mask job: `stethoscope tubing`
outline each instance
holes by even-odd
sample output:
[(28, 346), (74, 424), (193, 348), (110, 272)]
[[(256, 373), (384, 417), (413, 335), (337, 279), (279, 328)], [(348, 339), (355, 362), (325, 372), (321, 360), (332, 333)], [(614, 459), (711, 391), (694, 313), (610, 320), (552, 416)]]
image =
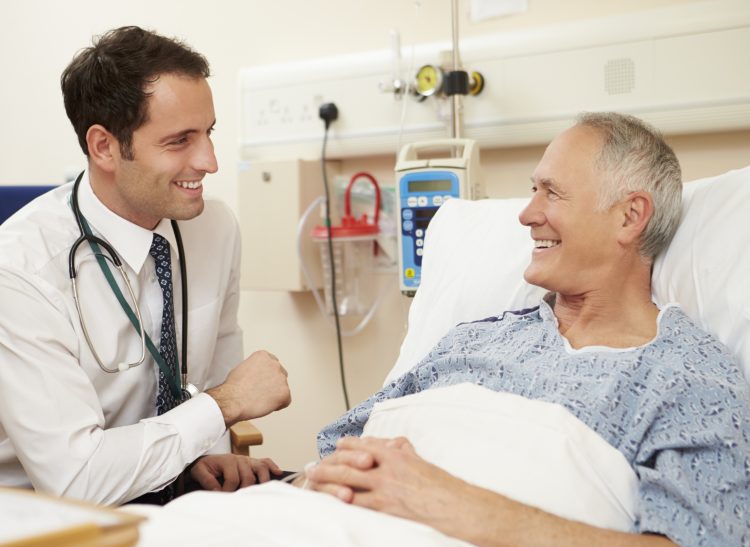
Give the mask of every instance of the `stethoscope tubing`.
[[(79, 229), (80, 235), (72, 245), (68, 257), (69, 274), (72, 285), (75, 304), (85, 339), (98, 365), (104, 372), (111, 373), (121, 372), (140, 365), (144, 362), (147, 345), (165, 374), (173, 380), (169, 383), (179, 391), (185, 399), (192, 396), (199, 390), (187, 382), (188, 315), (187, 310), (188, 294), (185, 255), (180, 231), (176, 221), (172, 220), (171, 223), (177, 244), (181, 281), (182, 317), (182, 358), (179, 384), (168, 366), (162, 366), (157, 357), (158, 353), (144, 330), (141, 312), (132, 286), (115, 249), (107, 242), (91, 233), (82, 215), (78, 202), (78, 190), (83, 172), (75, 180), (71, 196), (71, 207)], [(141, 354), (138, 360), (131, 363), (120, 363), (116, 368), (106, 367), (96, 351), (88, 331), (82, 311), (77, 283), (77, 274), (75, 264), (75, 257), (79, 246), (87, 241), (97, 257), (110, 262), (118, 271), (124, 282), (133, 305), (132, 310), (121, 294), (104, 262), (99, 263), (121, 305), (139, 334), (141, 342)], [(100, 251), (99, 246), (104, 252)]]
[(104, 372), (111, 373), (123, 372), (129, 369), (141, 365), (145, 360), (146, 347), (145, 336), (141, 314), (134, 292), (127, 276), (121, 265), (116, 263), (107, 255), (101, 253), (98, 255), (111, 262), (118, 270), (122, 278), (123, 278), (131, 300), (134, 304), (134, 309), (139, 327), (139, 335), (141, 343), (141, 351), (139, 359), (131, 363), (123, 362), (113, 369), (106, 367), (97, 352), (88, 331), (86, 324), (84, 320), (77, 287), (77, 277), (72, 276), (73, 297), (85, 339), (93, 355), (99, 366)]

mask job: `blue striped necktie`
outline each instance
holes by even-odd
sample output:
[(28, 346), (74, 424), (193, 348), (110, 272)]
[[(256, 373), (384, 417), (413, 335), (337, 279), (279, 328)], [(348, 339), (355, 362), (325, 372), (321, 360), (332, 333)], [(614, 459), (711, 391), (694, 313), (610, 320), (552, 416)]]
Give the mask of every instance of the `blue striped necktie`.
[[(167, 365), (173, 373), (173, 378), (178, 378), (177, 355), (173, 300), (173, 291), (170, 249), (169, 243), (160, 235), (154, 234), (149, 254), (154, 258), (156, 275), (161, 288), (163, 299), (163, 308), (159, 352)], [(160, 368), (156, 406), (157, 414), (161, 415), (175, 407), (181, 402), (175, 398), (170, 388), (169, 381)]]

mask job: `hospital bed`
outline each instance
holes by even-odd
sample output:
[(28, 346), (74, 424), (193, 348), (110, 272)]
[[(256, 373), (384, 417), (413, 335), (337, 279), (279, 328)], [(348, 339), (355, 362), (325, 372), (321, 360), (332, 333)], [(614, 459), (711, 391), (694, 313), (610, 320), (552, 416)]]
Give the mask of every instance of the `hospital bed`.
[[(554, 431), (556, 417), (522, 425), (514, 435), (523, 435), (526, 428), (531, 446), (520, 456), (509, 450), (506, 435), (488, 436), (487, 415), (495, 426), (505, 411), (473, 385), (449, 393), (450, 400), (419, 401), (432, 417), (443, 409), (433, 430), (407, 407), (408, 420), (400, 420), (400, 429), (389, 430), (377, 424), (365, 434), (407, 434), (422, 456), (469, 480), (566, 517), (626, 530), (633, 487), (614, 455), (594, 440), (580, 437), (562, 421), (558, 424), (565, 433), (540, 435), (539, 430)], [(409, 328), (396, 363), (386, 380), (400, 375), (423, 357), (440, 337), (456, 323), (499, 314), (504, 309), (535, 306), (544, 291), (523, 282), (522, 273), (529, 259), (532, 244), (527, 230), (516, 219), (527, 199), (456, 201), (445, 203), (431, 223), (426, 237), (422, 283), (409, 312)], [(150, 516), (141, 529), (141, 547), (169, 544), (190, 545), (382, 545), (388, 543), (416, 545), (466, 545), (423, 525), (341, 503), (332, 497), (270, 482), (230, 494), (198, 492), (181, 497), (164, 507), (135, 508)], [(750, 379), (750, 290), (747, 281), (750, 270), (748, 215), (750, 208), (750, 167), (685, 184), (682, 222), (669, 249), (656, 261), (653, 273), (653, 298), (659, 305), (677, 301), (694, 320), (725, 343), (737, 355), (746, 378)], [(531, 459), (531, 472), (517, 476), (502, 473), (504, 458)], [(590, 480), (578, 457), (583, 450), (591, 474), (603, 477), (604, 481)], [(481, 473), (452, 466), (463, 461)], [(439, 433), (449, 428), (450, 443)], [(375, 411), (369, 422), (382, 422)]]

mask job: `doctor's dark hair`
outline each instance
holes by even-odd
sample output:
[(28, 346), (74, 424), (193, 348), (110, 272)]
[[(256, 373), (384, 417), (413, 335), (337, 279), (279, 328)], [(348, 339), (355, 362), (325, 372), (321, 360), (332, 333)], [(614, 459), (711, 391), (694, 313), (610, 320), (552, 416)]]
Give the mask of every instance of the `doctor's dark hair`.
[(61, 76), (61, 85), (66, 112), (75, 130), (80, 145), (85, 155), (89, 155), (86, 139), (87, 130), (93, 125), (100, 124), (118, 139), (122, 156), (129, 160), (133, 160), (132, 133), (148, 121), (148, 110), (149, 86), (157, 81), (161, 74), (174, 74), (197, 78), (207, 78), (211, 75), (208, 63), (204, 57), (177, 39), (167, 38), (135, 26), (128, 26), (111, 30), (93, 40), (93, 45), (78, 52)]
[(603, 137), (604, 143), (595, 164), (602, 177), (598, 200), (598, 210), (607, 210), (632, 192), (645, 191), (651, 195), (654, 208), (653, 215), (641, 236), (639, 252), (644, 259), (651, 261), (668, 246), (677, 229), (681, 217), (682, 201), (682, 178), (680, 165), (673, 151), (656, 129), (635, 117), (617, 113), (606, 112), (602, 113), (583, 113), (577, 119), (577, 125), (596, 129)]

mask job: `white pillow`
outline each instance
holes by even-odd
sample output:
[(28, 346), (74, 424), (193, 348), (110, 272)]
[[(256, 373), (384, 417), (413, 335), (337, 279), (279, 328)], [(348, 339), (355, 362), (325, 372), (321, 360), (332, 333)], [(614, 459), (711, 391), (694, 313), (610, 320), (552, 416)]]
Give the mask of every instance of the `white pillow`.
[(425, 356), (447, 331), (458, 323), (496, 315), (507, 309), (518, 309), (536, 305), (546, 291), (525, 282), (522, 274), (528, 264), (533, 246), (528, 229), (520, 224), (518, 215), (528, 202), (527, 197), (512, 199), (470, 201), (462, 200), (450, 200), (441, 207), (431, 221), (426, 233), (420, 285), (411, 305), (408, 318), (408, 329), (396, 363), (386, 379), (385, 384), (404, 373)]
[(750, 166), (715, 177), (702, 179), (685, 185), (683, 193), (683, 217), (679, 228), (667, 251), (657, 258), (652, 278), (652, 289), (655, 302), (660, 305), (669, 302), (678, 302), (687, 314), (703, 328), (721, 340), (738, 358), (746, 379), (750, 382), (750, 253)]
[[(471, 201), (452, 200), (443, 205), (430, 223), (426, 234), (421, 285), (414, 298), (409, 313), (409, 327), (396, 363), (386, 379), (386, 383), (407, 371), (422, 358), (448, 330), (460, 322), (496, 315), (508, 309), (520, 309), (537, 305), (545, 291), (523, 281), (523, 272), (529, 262), (532, 244), (528, 229), (519, 224), (518, 215), (528, 201), (525, 197), (515, 199)], [(671, 246), (656, 261), (652, 280), (654, 301), (660, 305), (675, 301), (700, 325), (727, 345), (739, 359), (746, 377), (750, 382), (750, 258), (747, 250), (750, 246), (750, 167), (686, 184), (683, 193), (683, 219)]]

